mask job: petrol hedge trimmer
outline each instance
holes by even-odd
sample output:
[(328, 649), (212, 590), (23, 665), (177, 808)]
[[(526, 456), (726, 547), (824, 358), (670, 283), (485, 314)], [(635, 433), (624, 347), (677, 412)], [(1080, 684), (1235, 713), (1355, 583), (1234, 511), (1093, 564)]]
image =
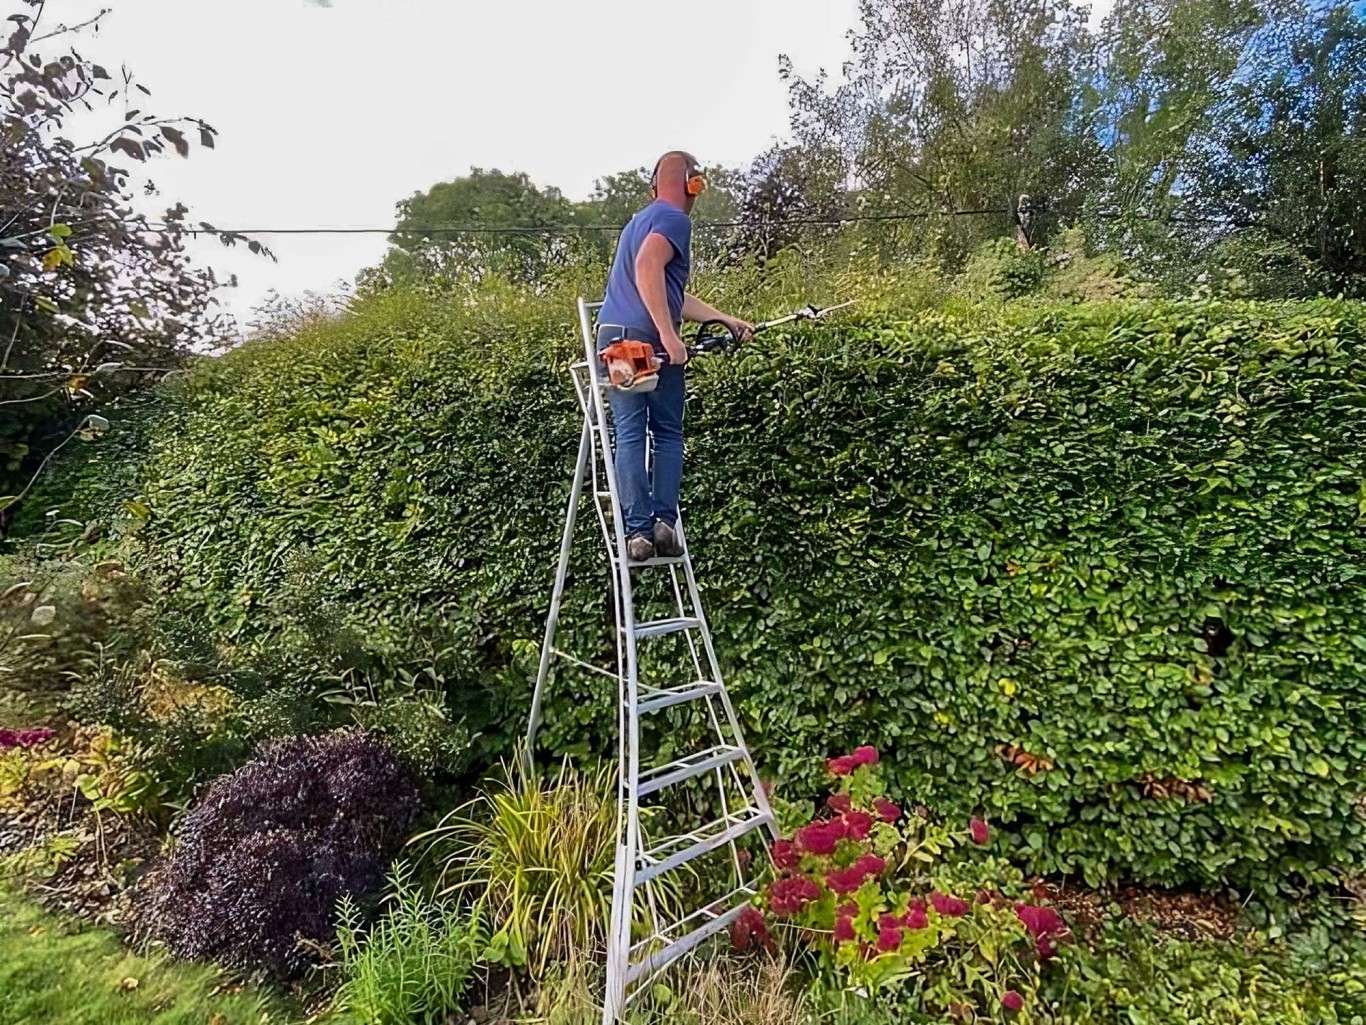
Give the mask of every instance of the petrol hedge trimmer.
[[(636, 340), (620, 340), (601, 351), (600, 358), (606, 365), (609, 382), (615, 389), (625, 392), (646, 392), (654, 390), (658, 383), (658, 370), (667, 360), (656, 354), (650, 343)], [(727, 351), (737, 340), (725, 321), (714, 320), (701, 323), (696, 334), (686, 346), (690, 358), (703, 354)], [(814, 320), (853, 304), (855, 299), (823, 308), (811, 304), (791, 314), (754, 325), (753, 334), (781, 325), (801, 320)]]

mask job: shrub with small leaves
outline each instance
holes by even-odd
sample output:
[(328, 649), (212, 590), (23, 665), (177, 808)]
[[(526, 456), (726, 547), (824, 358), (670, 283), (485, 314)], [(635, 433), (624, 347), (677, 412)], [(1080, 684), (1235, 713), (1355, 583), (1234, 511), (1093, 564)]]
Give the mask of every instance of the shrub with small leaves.
[(985, 296), (997, 296), (1005, 298), (1018, 298), (1037, 291), (1044, 285), (1045, 268), (1042, 254), (1037, 250), (1021, 250), (1014, 240), (1002, 237), (985, 242), (970, 258), (964, 272), (963, 283), (970, 293)]
[(1366, 934), (1344, 923), (1331, 924), (1329, 917), (1304, 924), (1276, 940), (1254, 930), (1229, 942), (1175, 935), (1150, 923), (1107, 917), (1089, 930), (1088, 942), (1075, 944), (1065, 959), (1066, 970), (1046, 977), (1041, 995), (1057, 1021), (1072, 1025), (1104, 1025), (1181, 1022), (1294, 1025), (1355, 1025), (1366, 1020)]
[(423, 781), (458, 778), (469, 769), (470, 753), (470, 734), (463, 725), (450, 721), (438, 697), (399, 697), (382, 699), (373, 706), (358, 710), (358, 717), (365, 728), (382, 737), (408, 767)]
[(215, 960), (235, 967), (263, 967), (282, 977), (296, 976), (313, 962), (312, 948), (333, 938), (337, 904), (344, 896), (363, 897), (380, 887), (387, 861), (418, 813), (418, 792), (396, 757), (380, 740), (362, 731), (344, 730), (315, 737), (292, 738), (263, 745), (255, 759), (212, 785), (201, 802), (185, 819), (172, 856), (151, 878), (148, 926), (178, 956)]
[[(1366, 857), (1366, 825), (1353, 806), (1366, 783), (1366, 410), (1366, 305), (1355, 303), (1128, 302), (875, 312), (765, 333), (762, 344), (689, 367), (689, 455), (683, 507), (722, 670), (761, 767), (782, 776), (788, 797), (813, 797), (823, 785), (817, 765), (795, 770), (816, 746), (876, 743), (898, 789), (955, 820), (986, 811), (1001, 843), (1034, 872), (1161, 884), (1277, 888), (1332, 883), (1335, 869)], [(358, 301), (346, 317), (232, 351), (169, 387), (136, 484), (143, 521), (121, 554), (238, 659), (282, 648), (295, 632), (268, 598), (289, 585), (284, 566), (263, 554), (309, 547), (320, 562), (317, 592), (363, 640), (364, 659), (338, 661), (380, 692), (397, 680), (438, 680), (453, 721), (469, 730), (474, 768), (506, 752), (524, 724), (582, 415), (562, 368), (579, 356), (569, 291), (533, 295), (490, 283), (448, 298), (398, 290)], [(550, 689), (543, 742), (576, 758), (616, 748), (614, 685), (598, 677)], [(557, 630), (558, 647), (600, 663), (612, 657), (595, 535), (581, 531)], [(668, 758), (700, 739), (683, 734), (677, 713), (642, 726), (641, 746)]]

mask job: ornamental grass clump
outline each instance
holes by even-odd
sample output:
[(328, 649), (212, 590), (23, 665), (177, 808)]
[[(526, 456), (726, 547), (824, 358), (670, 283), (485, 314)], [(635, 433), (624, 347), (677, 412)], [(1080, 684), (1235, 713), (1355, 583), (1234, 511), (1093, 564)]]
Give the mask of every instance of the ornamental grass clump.
[[(446, 816), (433, 830), (415, 839), (439, 865), (442, 895), (467, 894), (492, 933), (483, 957), (492, 963), (528, 968), (539, 977), (553, 960), (571, 958), (576, 951), (597, 951), (603, 946), (610, 913), (617, 824), (616, 774), (608, 762), (578, 772), (565, 760), (554, 775), (540, 776), (522, 771), (520, 758), (504, 768), (503, 779), (489, 780), (474, 799)], [(671, 902), (668, 888), (657, 891)]]
[[(814, 958), (817, 991), (842, 990), (876, 998), (905, 1013), (1000, 1015), (1003, 1009), (1029, 1018), (1042, 972), (1070, 933), (1056, 910), (1020, 899), (1025, 893), (1020, 872), (990, 854), (991, 828), (984, 819), (973, 816), (963, 829), (931, 823), (927, 813), (907, 815), (883, 793), (877, 752), (869, 746), (826, 763), (838, 786), (822, 814), (772, 846), (774, 874), (757, 901), (781, 930), (802, 940)], [(769, 946), (769, 921), (758, 909), (747, 911), (732, 937), (737, 947)]]
[(320, 736), (288, 738), (263, 745), (255, 759), (213, 783), (202, 801), (186, 817), (169, 860), (151, 876), (147, 925), (176, 955), (193, 959), (211, 959), (233, 967), (266, 969), (282, 978), (296, 976), (314, 963), (314, 951), (333, 938), (338, 902), (346, 895), (361, 899), (378, 889), (390, 856), (414, 821), (419, 808), (418, 792), (392, 751), (376, 738), (360, 730), (341, 730)]

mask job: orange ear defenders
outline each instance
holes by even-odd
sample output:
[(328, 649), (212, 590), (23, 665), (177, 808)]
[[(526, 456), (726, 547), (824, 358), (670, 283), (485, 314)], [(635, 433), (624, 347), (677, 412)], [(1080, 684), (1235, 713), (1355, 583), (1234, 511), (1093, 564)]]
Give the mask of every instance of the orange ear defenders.
[[(687, 195), (695, 197), (701, 195), (708, 187), (707, 179), (700, 169), (693, 171), (687, 178), (685, 184), (685, 191)], [(650, 182), (652, 194), (657, 194), (657, 179), (659, 167), (658, 161), (651, 174)]]

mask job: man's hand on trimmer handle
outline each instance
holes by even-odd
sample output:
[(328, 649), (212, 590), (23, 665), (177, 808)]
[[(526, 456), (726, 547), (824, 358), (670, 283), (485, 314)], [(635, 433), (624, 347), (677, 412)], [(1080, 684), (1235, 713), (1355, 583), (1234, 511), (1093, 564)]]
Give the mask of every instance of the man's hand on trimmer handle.
[(723, 325), (736, 342), (748, 341), (752, 337), (754, 326), (749, 322), (721, 311), (690, 294), (685, 293), (681, 319), (705, 326), (714, 323)]
[(721, 320), (727, 327), (737, 342), (746, 342), (752, 339), (754, 328), (753, 324), (737, 317), (723, 316)]
[[(672, 365), (683, 365), (694, 355), (717, 348), (726, 348), (733, 342), (749, 341), (753, 338), (754, 326), (747, 321), (715, 311), (716, 316), (705, 322), (694, 344), (690, 346), (683, 342), (677, 332), (662, 334), (661, 342), (665, 350), (667, 362)], [(706, 329), (711, 324), (719, 325), (725, 329), (726, 335), (709, 334)], [(675, 343), (682, 348), (682, 358), (679, 358)]]

